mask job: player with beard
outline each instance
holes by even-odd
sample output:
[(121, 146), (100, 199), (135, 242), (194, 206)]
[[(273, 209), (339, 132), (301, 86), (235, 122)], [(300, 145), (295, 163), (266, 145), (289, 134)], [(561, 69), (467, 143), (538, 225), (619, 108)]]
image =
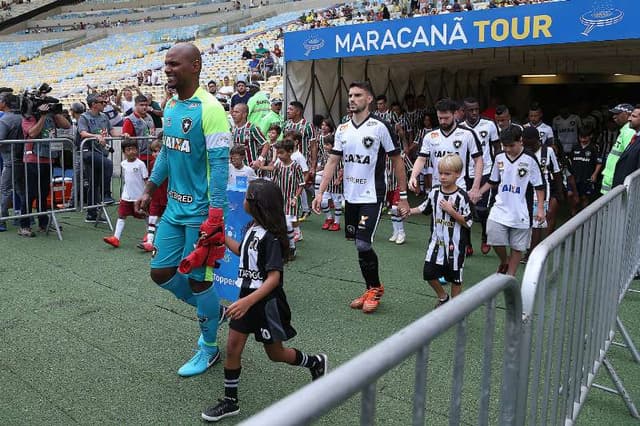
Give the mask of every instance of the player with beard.
[[(483, 170), (482, 148), (478, 139), (474, 132), (457, 124), (454, 119), (457, 103), (449, 99), (442, 99), (436, 105), (439, 128), (428, 133), (425, 137), (411, 173), (409, 184), (410, 189), (417, 192), (419, 189), (417, 177), (429, 159), (433, 168), (432, 183), (434, 187), (440, 184), (437, 166), (438, 160), (448, 154), (454, 153), (460, 155), (465, 171), (469, 161), (473, 161), (475, 170)], [(480, 183), (482, 178), (481, 174), (476, 174), (473, 180), (470, 191), (463, 176), (458, 177), (457, 185), (467, 191), (472, 202), (478, 202)]]
[(373, 313), (377, 308), (385, 290), (379, 278), (378, 258), (372, 246), (387, 190), (385, 171), (385, 154), (391, 157), (394, 173), (397, 177), (400, 194), (398, 209), (404, 217), (409, 211), (406, 189), (406, 176), (400, 150), (387, 123), (370, 114), (369, 107), (374, 98), (371, 86), (366, 82), (353, 82), (349, 87), (349, 109), (353, 114), (351, 120), (339, 126), (334, 137), (334, 145), (324, 170), (318, 194), (313, 201), (313, 211), (320, 215), (323, 195), (327, 188), (341, 158), (344, 162), (343, 178), (345, 203), (345, 234), (348, 239), (355, 239), (361, 273), (365, 281), (367, 289), (363, 295), (353, 300), (350, 305), (352, 309), (361, 309), (365, 313)]

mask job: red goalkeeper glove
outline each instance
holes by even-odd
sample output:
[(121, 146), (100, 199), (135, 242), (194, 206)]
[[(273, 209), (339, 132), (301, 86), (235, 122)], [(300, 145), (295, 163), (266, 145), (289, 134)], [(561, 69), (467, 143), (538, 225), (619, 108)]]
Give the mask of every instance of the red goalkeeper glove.
[(197, 242), (195, 250), (184, 259), (180, 263), (178, 270), (184, 274), (191, 272), (192, 269), (203, 266), (219, 267), (218, 260), (223, 258), (225, 253), (225, 239), (223, 210), (220, 208), (210, 208), (208, 218), (204, 221), (200, 227), (200, 236)]

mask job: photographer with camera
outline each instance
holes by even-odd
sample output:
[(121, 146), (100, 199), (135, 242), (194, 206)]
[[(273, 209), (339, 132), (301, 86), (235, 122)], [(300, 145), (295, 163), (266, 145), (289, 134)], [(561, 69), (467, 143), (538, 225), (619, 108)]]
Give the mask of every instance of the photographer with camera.
[[(18, 145), (2, 144), (6, 140), (19, 140), (23, 139), (22, 123), (22, 118), (20, 114), (20, 101), (19, 97), (9, 92), (2, 92), (0, 95), (0, 111), (4, 112), (0, 120), (0, 152), (3, 162), (3, 167), (0, 179), (0, 216), (5, 217), (9, 216), (8, 208), (10, 201), (13, 195), (14, 215), (20, 214), (20, 207), (23, 196), (24, 180), (24, 168), (22, 162), (22, 146)], [(6, 222), (0, 220), (0, 232), (7, 231)]]
[[(26, 170), (26, 196), (23, 203), (23, 212), (31, 213), (34, 199), (37, 199), (37, 211), (42, 212), (47, 210), (47, 200), (50, 190), (53, 163), (55, 163), (60, 155), (60, 151), (51, 151), (49, 143), (43, 142), (39, 143), (25, 143), (23, 160)], [(56, 128), (69, 129), (71, 125), (62, 112), (62, 106), (57, 99), (43, 96), (52, 90), (48, 85), (43, 84), (39, 91), (38, 96), (31, 99), (32, 105), (29, 111), (25, 112), (22, 121), (22, 130), (26, 139), (48, 139), (57, 137)], [(18, 234), (25, 237), (35, 237), (30, 227), (31, 218), (27, 217), (20, 220), (20, 227)], [(40, 233), (48, 230), (49, 215), (40, 215), (38, 218)]]
[[(96, 205), (102, 202), (111, 205), (114, 201), (111, 195), (111, 180), (113, 172), (113, 161), (108, 158), (113, 149), (107, 145), (106, 136), (118, 136), (117, 132), (112, 128), (107, 116), (102, 112), (106, 102), (102, 95), (90, 94), (87, 98), (88, 111), (80, 115), (78, 119), (78, 135), (76, 142), (78, 148), (82, 148), (82, 160), (90, 182), (88, 201), (90, 205)], [(94, 222), (99, 219), (97, 209), (93, 208), (87, 211), (86, 222)], [(94, 139), (81, 147), (81, 141), (88, 138)]]

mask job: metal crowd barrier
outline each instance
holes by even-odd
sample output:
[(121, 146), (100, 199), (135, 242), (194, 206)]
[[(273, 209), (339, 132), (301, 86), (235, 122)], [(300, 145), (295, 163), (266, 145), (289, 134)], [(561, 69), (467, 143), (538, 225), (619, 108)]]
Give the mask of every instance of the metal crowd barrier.
[[(413, 402), (413, 425), (425, 425), (428, 356), (430, 345), (435, 339), (454, 327), (456, 328), (456, 340), (453, 357), (453, 370), (438, 371), (436, 375), (451, 374), (451, 394), (449, 412), (449, 422), (453, 425), (461, 423), (463, 414), (462, 397), (468, 398), (473, 391), (464, 386), (465, 348), (467, 341), (467, 317), (486, 304), (486, 316), (483, 343), (480, 382), (477, 392), (478, 410), (478, 424), (483, 425), (493, 424), (514, 425), (515, 418), (519, 347), (521, 335), (521, 300), (519, 288), (514, 278), (504, 275), (494, 274), (464, 292), (460, 295), (370, 349), (344, 364), (326, 376), (310, 384), (240, 424), (257, 426), (276, 425), (280, 426), (307, 424), (341, 404), (358, 392), (362, 393), (360, 425), (374, 425), (376, 381), (415, 353), (416, 357)], [(496, 300), (500, 293), (504, 294), (505, 304), (504, 341), (500, 383), (492, 382), (492, 367), (496, 326)], [(501, 388), (500, 402), (496, 407), (491, 400), (491, 389), (497, 385)], [(500, 413), (491, 412), (492, 407)], [(442, 404), (440, 399), (434, 405)]]
[[(517, 424), (537, 425), (542, 424), (574, 424), (592, 386), (621, 396), (633, 417), (640, 418), (638, 411), (606, 355), (618, 327), (633, 355), (635, 349), (618, 316), (619, 305), (638, 267), (639, 239), (638, 231), (640, 171), (628, 178), (625, 185), (618, 186), (586, 208), (539, 244), (530, 255), (524, 275), (522, 288), (523, 306), (523, 331)], [(594, 380), (601, 366), (605, 368), (616, 388), (612, 389), (597, 385)]]
[[(88, 217), (95, 217), (94, 227), (104, 220), (112, 231), (113, 229), (112, 223), (105, 207), (116, 203), (114, 195), (113, 178), (120, 175), (120, 163), (123, 158), (121, 148), (122, 137), (106, 137), (104, 145), (101, 149), (97, 138), (88, 138), (81, 141), (79, 152), (79, 163), (78, 167), (79, 173), (78, 181), (82, 183), (83, 190), (79, 192), (80, 210), (86, 210)], [(130, 137), (130, 139), (138, 141), (140, 153), (143, 146), (148, 146), (156, 138), (152, 136), (146, 137)], [(151, 154), (149, 149), (143, 160), (150, 170)], [(120, 180), (120, 194), (122, 190), (122, 180)]]
[[(29, 222), (34, 218), (48, 216), (48, 222), (44, 230), (47, 234), (51, 230), (55, 230), (58, 238), (62, 240), (61, 229), (56, 214), (67, 211), (74, 211), (78, 201), (73, 190), (74, 182), (72, 169), (77, 157), (77, 152), (72, 140), (65, 138), (53, 138), (49, 139), (11, 140), (3, 140), (1, 144), (3, 152), (4, 166), (0, 190), (0, 221), (4, 222), (29, 218)], [(47, 157), (37, 157), (35, 163), (27, 163), (23, 161), (25, 152), (35, 154), (40, 152), (38, 145), (48, 144), (49, 148)], [(11, 215), (8, 208), (9, 204), (14, 204)], [(28, 144), (32, 145), (28, 150)], [(46, 162), (40, 159), (45, 158)]]

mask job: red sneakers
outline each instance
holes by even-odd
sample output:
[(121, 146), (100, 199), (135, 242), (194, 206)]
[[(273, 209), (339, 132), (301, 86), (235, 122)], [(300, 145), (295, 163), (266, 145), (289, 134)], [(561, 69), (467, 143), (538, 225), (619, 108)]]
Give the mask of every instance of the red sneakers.
[(110, 236), (108, 237), (104, 237), (103, 240), (106, 243), (114, 247), (114, 248), (118, 248), (120, 246), (120, 242), (118, 238), (114, 236)]
[(335, 222), (331, 224), (331, 226), (327, 229), (330, 231), (338, 231), (342, 228), (340, 228), (340, 224)]
[(490, 252), (491, 248), (492, 247), (485, 242), (484, 241), (481, 245), (481, 251), (483, 255), (486, 255)]
[(324, 230), (328, 230), (333, 223), (334, 223), (334, 219), (326, 219), (321, 228)]

